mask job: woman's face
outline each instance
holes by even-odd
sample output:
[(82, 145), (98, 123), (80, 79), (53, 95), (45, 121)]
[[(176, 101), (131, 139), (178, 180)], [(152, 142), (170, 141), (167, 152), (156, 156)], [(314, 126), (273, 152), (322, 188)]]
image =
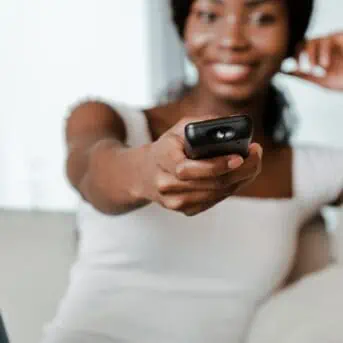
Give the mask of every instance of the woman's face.
[(288, 51), (289, 34), (287, 9), (283, 0), (195, 0), (192, 6), (190, 14), (187, 20), (185, 34), (185, 43), (189, 57), (198, 69), (200, 83), (216, 96), (235, 101), (241, 101), (248, 100), (259, 92), (267, 87), (271, 79), (278, 70)]

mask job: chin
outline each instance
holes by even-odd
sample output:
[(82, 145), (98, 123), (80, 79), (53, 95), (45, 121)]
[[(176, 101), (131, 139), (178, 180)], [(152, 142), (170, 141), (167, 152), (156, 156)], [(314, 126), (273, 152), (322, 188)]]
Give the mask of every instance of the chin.
[(206, 85), (208, 90), (212, 93), (212, 95), (220, 99), (238, 103), (243, 102), (248, 102), (253, 99), (258, 95), (264, 92), (268, 88), (273, 77), (275, 73), (274, 69), (268, 69), (260, 68), (245, 77), (243, 77), (239, 80), (225, 80), (215, 76), (213, 73), (207, 72), (202, 79)]
[(220, 84), (210, 85), (211, 92), (218, 98), (224, 100), (228, 100), (232, 102), (247, 102), (255, 97), (261, 89), (255, 88), (252, 84), (244, 85), (236, 85)]

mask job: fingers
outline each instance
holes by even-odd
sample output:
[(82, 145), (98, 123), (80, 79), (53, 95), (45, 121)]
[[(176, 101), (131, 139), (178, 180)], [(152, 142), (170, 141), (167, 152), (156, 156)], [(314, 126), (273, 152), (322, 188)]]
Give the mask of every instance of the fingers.
[(259, 144), (253, 143), (249, 148), (249, 155), (244, 162), (241, 157), (235, 156), (239, 161), (240, 166), (233, 170), (230, 169), (228, 161), (234, 157), (230, 156), (225, 156), (203, 161), (184, 160), (186, 161), (181, 163), (182, 168), (178, 169), (177, 175), (171, 174), (167, 172), (162, 172), (156, 180), (156, 187), (158, 191), (157, 200), (161, 205), (167, 209), (183, 213), (189, 216), (197, 214), (206, 210), (223, 200), (254, 180), (261, 170), (261, 163), (263, 151)]
[(325, 69), (329, 68), (331, 60), (332, 47), (332, 43), (331, 39), (315, 39), (307, 41), (305, 44), (300, 45), (300, 49), (297, 51), (297, 55), (295, 57), (298, 63), (298, 70), (307, 73), (305, 72), (311, 73), (315, 67), (319, 66)]
[[(201, 161), (186, 160), (187, 163), (183, 163), (181, 168), (177, 168), (178, 172), (174, 174), (162, 170), (156, 177), (156, 187), (160, 195), (174, 194), (183, 192), (223, 190), (229, 188), (233, 184), (253, 178), (260, 173), (262, 162), (262, 149), (260, 145), (256, 144), (252, 144), (249, 149), (249, 157), (244, 161), (239, 155), (235, 159), (224, 157), (219, 157), (211, 160)], [(238, 161), (234, 169), (233, 167), (233, 161)]]
[(163, 173), (156, 179), (156, 186), (159, 194), (164, 195), (183, 193), (197, 191), (211, 191), (222, 190), (226, 188), (231, 184), (230, 179), (231, 175), (229, 174), (224, 175), (218, 178), (204, 179), (198, 180), (184, 181), (180, 180), (173, 175), (168, 173)]
[(245, 161), (241, 156), (235, 155), (223, 156), (207, 160), (189, 160), (187, 159), (177, 166), (176, 176), (181, 180), (187, 181), (192, 180), (199, 180), (218, 177), (237, 170), (243, 175), (251, 170), (255, 170), (260, 166), (263, 152), (262, 147), (258, 144), (254, 143), (249, 148), (249, 154)]
[[(205, 211), (213, 207), (230, 196), (234, 195), (246, 186), (252, 183), (258, 174), (261, 170), (261, 168), (254, 173), (251, 173), (251, 171), (246, 175), (239, 175), (236, 179), (233, 177), (228, 181), (230, 181), (227, 188), (225, 188), (220, 192), (215, 193), (213, 201), (211, 196), (207, 196), (207, 198), (199, 203), (194, 203), (196, 204), (190, 206), (183, 209), (183, 213), (188, 216), (193, 216)], [(253, 151), (254, 158), (260, 161), (261, 157), (262, 157), (258, 148), (257, 147), (254, 153)]]
[(321, 79), (320, 78), (313, 75), (302, 72), (296, 71), (294, 72), (288, 72), (285, 74), (299, 78), (303, 80), (319, 84), (321, 81)]
[(157, 147), (164, 153), (157, 153), (156, 162), (162, 171), (171, 174), (179, 180), (186, 181), (208, 179), (223, 175), (241, 166), (243, 162), (243, 158), (237, 155), (223, 156), (205, 160), (191, 160), (186, 157), (183, 150), (183, 145), (176, 135), (168, 135), (161, 144), (165, 144), (166, 148)]
[(262, 168), (262, 161), (263, 151), (260, 145), (256, 144), (252, 144), (250, 148), (249, 155), (242, 166), (232, 173), (231, 182), (236, 183), (236, 182), (245, 181), (249, 179), (254, 179), (261, 172)]
[(254, 170), (261, 168), (262, 163), (263, 151), (262, 146), (256, 143), (254, 143), (250, 145), (249, 150), (249, 155), (242, 166), (238, 171), (237, 169), (237, 174), (239, 170), (239, 172), (244, 173), (245, 171)]
[[(312, 40), (308, 41), (302, 42), (297, 46), (295, 53), (293, 57), (295, 60), (299, 69), (301, 68), (305, 68), (306, 70), (306, 65), (304, 66), (305, 63), (312, 65), (317, 65), (319, 48), (318, 44), (318, 40)], [(307, 65), (308, 69), (310, 65)]]
[(331, 40), (329, 39), (325, 39), (321, 41), (319, 45), (319, 55), (318, 64), (325, 69), (329, 69), (330, 66), (332, 61), (332, 51), (333, 45)]
[(160, 204), (164, 207), (171, 210), (176, 211), (183, 212), (190, 208), (195, 207), (205, 206), (211, 203), (216, 202), (220, 195), (214, 192), (204, 191), (198, 191), (200, 192), (185, 193), (181, 194), (169, 195), (168, 197), (164, 197), (160, 199)]
[[(213, 207), (217, 204), (239, 191), (246, 184), (251, 182), (249, 181), (241, 181), (233, 184), (227, 189), (225, 191), (213, 193), (205, 193), (207, 192), (198, 193), (195, 198), (192, 199), (192, 201), (187, 203), (187, 201), (184, 202), (185, 206), (179, 206), (183, 204), (182, 203), (179, 198), (178, 207), (176, 210), (183, 213), (188, 216), (193, 216), (205, 211)], [(177, 204), (174, 201), (173, 205)]]
[(319, 58), (320, 54), (320, 44), (317, 39), (313, 41), (306, 44), (306, 48), (305, 50), (308, 57), (310, 68), (318, 65)]
[(184, 131), (186, 125), (192, 122), (214, 119), (218, 118), (218, 116), (210, 115), (199, 117), (189, 117), (181, 119), (181, 120), (157, 141), (155, 152), (156, 158), (156, 162), (162, 170), (171, 174), (183, 181), (204, 179), (219, 176), (227, 173), (239, 167), (243, 162), (243, 158), (237, 155), (227, 156), (223, 156), (205, 160), (192, 160), (187, 158), (184, 151), (184, 147), (185, 143), (184, 138)]
[(154, 155), (156, 165), (163, 171), (171, 174), (176, 176), (176, 166), (183, 163), (184, 160), (186, 160), (186, 157), (184, 153), (184, 143), (182, 138), (176, 134), (170, 132), (166, 135), (162, 136), (154, 145), (155, 150)]
[(220, 192), (207, 191), (203, 191), (187, 193), (180, 194), (170, 195), (166, 197), (162, 197), (159, 202), (166, 209), (175, 211), (183, 213), (189, 216), (197, 214), (206, 210), (212, 207), (229, 196), (233, 194), (238, 185), (231, 185), (231, 187)]
[(216, 189), (221, 187), (225, 187), (228, 182), (229, 184), (231, 178), (236, 182), (250, 177), (260, 172), (261, 168), (263, 150), (259, 144), (254, 143), (249, 148), (249, 155), (244, 162), (242, 157), (237, 155), (223, 156), (207, 160), (194, 160), (184, 159), (174, 167), (170, 167), (171, 171), (165, 170), (166, 174), (161, 174), (158, 187), (160, 187), (162, 192), (183, 191), (191, 190), (195, 188), (202, 189)]
[(295, 65), (291, 64), (290, 68), (287, 67), (281, 71), (287, 74), (301, 78), (308, 81), (319, 82), (321, 78), (325, 77), (326, 74), (330, 67), (332, 63), (333, 56), (333, 43), (332, 39), (328, 38), (321, 38), (317, 39), (313, 39), (299, 45), (297, 49), (296, 53), (294, 57), (295, 61), (294, 60)]
[(242, 157), (237, 155), (232, 155), (230, 156), (223, 156), (205, 160), (193, 160), (187, 159), (178, 165), (176, 169), (176, 175), (178, 179), (185, 181), (206, 179), (213, 178), (226, 174), (242, 165), (244, 161)]

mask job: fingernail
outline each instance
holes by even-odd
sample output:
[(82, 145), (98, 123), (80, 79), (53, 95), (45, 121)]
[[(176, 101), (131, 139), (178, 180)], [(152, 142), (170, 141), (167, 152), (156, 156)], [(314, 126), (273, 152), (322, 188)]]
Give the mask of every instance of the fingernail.
[(298, 65), (297, 61), (293, 58), (289, 58), (282, 63), (281, 70), (286, 73), (292, 73), (298, 71)]
[(307, 74), (310, 74), (311, 72), (312, 67), (310, 61), (308, 53), (305, 52), (301, 54), (299, 66), (300, 71)]
[(320, 57), (320, 63), (324, 68), (328, 68), (330, 64), (330, 61), (329, 56), (325, 55), (324, 55)]
[(326, 75), (326, 71), (323, 67), (319, 66), (315, 66), (312, 70), (312, 75), (316, 77), (319, 77), (320, 78), (325, 76)]
[(243, 158), (241, 157), (235, 157), (237, 158), (230, 159), (228, 162), (228, 167), (231, 169), (236, 169), (240, 167), (244, 162)]

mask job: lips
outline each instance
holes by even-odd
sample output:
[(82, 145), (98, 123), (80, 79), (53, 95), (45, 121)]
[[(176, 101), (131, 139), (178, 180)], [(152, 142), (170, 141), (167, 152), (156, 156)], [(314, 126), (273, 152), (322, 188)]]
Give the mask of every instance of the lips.
[(242, 82), (248, 79), (254, 68), (252, 65), (244, 64), (231, 64), (219, 63), (215, 63), (211, 66), (214, 74), (217, 78), (225, 82), (233, 83), (234, 82)]

